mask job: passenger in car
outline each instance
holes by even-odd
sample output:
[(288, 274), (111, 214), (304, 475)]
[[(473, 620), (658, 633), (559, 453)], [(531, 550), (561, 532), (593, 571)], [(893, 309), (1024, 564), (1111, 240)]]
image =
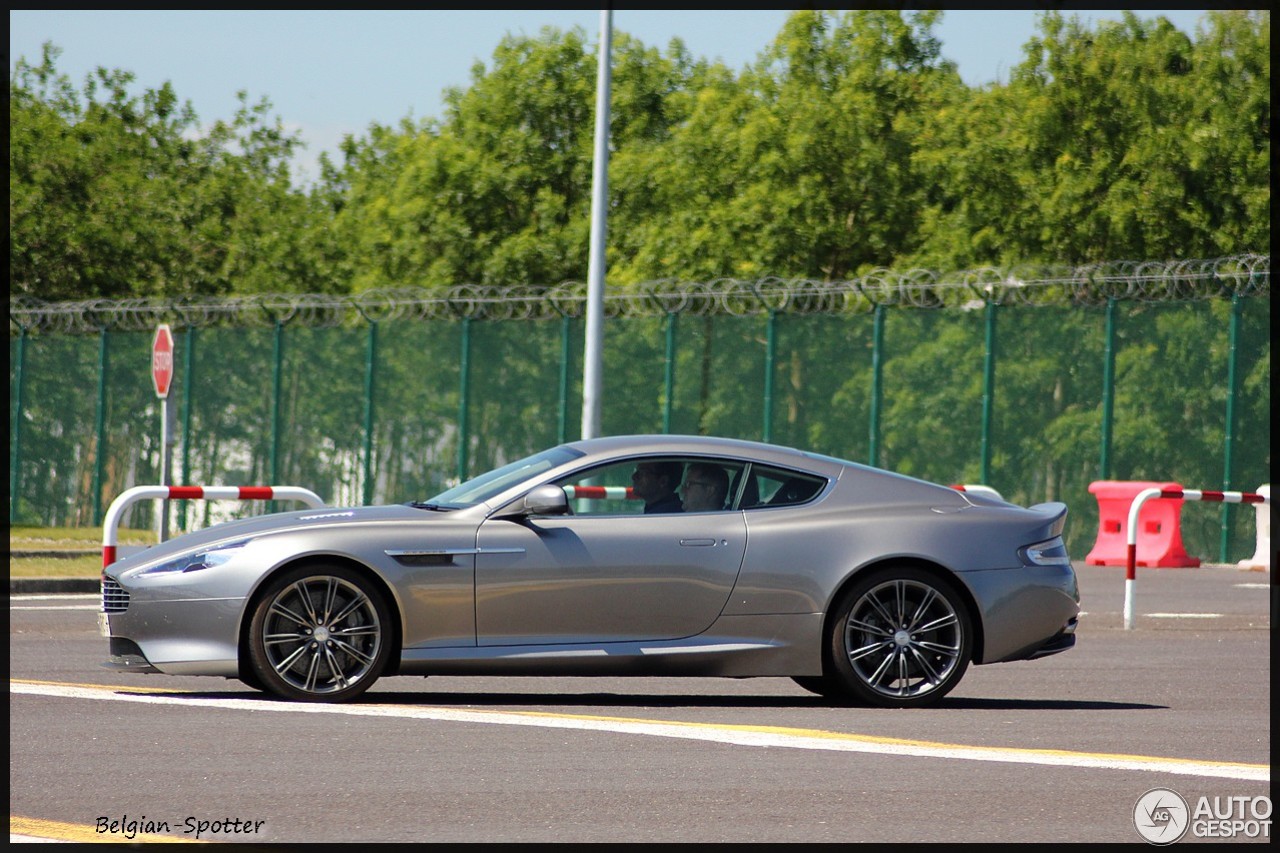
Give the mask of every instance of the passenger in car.
[(723, 467), (709, 463), (693, 462), (686, 467), (682, 490), (684, 511), (689, 512), (721, 510), (725, 508), (725, 502), (729, 484), (729, 475)]
[(633, 488), (635, 495), (645, 501), (645, 514), (679, 512), (683, 511), (682, 502), (676, 490), (681, 481), (683, 465), (675, 461), (639, 462), (632, 476)]

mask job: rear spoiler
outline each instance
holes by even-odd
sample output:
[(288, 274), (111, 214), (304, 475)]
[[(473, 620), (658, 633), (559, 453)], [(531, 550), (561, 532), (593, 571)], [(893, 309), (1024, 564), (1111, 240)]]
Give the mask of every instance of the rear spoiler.
[(1042, 516), (1045, 521), (1051, 524), (1050, 535), (1057, 536), (1062, 534), (1069, 509), (1065, 503), (1055, 501), (1036, 504), (1028, 508), (1028, 510)]

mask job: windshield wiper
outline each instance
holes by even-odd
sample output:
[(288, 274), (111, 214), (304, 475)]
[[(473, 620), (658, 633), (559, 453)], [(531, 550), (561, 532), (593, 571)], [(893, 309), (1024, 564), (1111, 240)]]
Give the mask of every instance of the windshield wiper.
[(414, 501), (407, 504), (412, 508), (443, 512), (453, 511), (456, 507), (427, 502)]

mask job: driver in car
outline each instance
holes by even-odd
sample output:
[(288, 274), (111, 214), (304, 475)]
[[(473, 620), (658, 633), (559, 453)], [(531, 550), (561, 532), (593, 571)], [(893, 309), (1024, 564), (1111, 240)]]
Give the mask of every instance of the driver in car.
[(644, 514), (682, 512), (683, 507), (682, 501), (676, 491), (682, 480), (683, 465), (674, 461), (646, 461), (638, 463), (632, 476), (633, 490), (636, 496), (645, 501)]

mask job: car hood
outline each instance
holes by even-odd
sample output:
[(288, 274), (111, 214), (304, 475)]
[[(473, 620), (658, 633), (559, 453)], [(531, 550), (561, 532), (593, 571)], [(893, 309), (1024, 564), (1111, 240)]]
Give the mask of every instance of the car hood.
[(122, 571), (218, 544), (278, 534), (312, 530), (327, 527), (409, 521), (420, 523), (438, 520), (444, 521), (456, 516), (456, 512), (441, 512), (416, 508), (406, 505), (387, 505), (369, 507), (325, 508), (270, 514), (226, 522), (179, 536), (123, 558), (112, 564), (113, 571)]

